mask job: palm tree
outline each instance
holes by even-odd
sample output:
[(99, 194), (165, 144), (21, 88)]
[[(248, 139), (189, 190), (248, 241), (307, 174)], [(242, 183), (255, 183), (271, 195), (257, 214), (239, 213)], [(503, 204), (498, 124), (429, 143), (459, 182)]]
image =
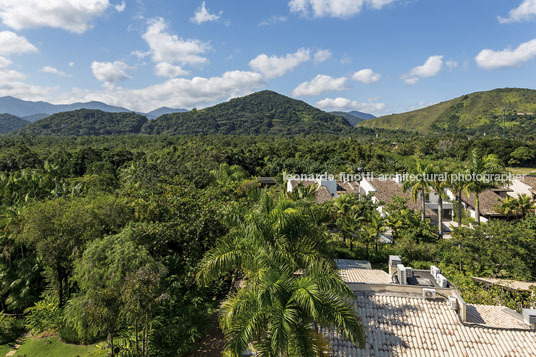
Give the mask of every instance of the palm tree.
[(365, 337), (360, 320), (350, 302), (351, 292), (339, 277), (333, 261), (329, 258), (328, 235), (324, 227), (320, 226), (313, 208), (309, 205), (282, 197), (276, 200), (264, 193), (256, 209), (235, 223), (230, 232), (218, 245), (207, 253), (200, 263), (197, 279), (200, 283), (208, 283), (229, 272), (240, 278), (242, 288), (229, 296), (222, 305), (220, 320), (226, 339), (226, 350), (232, 355), (240, 355), (252, 346), (266, 356), (322, 355), (326, 341), (316, 334), (315, 325), (335, 328), (353, 342), (363, 346)]
[(420, 162), (417, 162), (416, 167), (413, 173), (413, 178), (403, 182), (402, 186), (404, 191), (411, 190), (411, 196), (413, 201), (416, 202), (420, 194), (422, 203), (421, 212), (421, 216), (423, 221), (425, 221), (426, 213), (425, 194), (429, 187), (429, 183), (426, 176), (428, 175), (430, 170), (428, 166)]
[[(469, 169), (471, 174), (475, 175), (472, 180), (468, 182), (466, 190), (475, 194), (475, 216), (477, 223), (480, 223), (480, 207), (479, 196), (482, 192), (499, 184), (503, 184), (505, 183), (499, 180), (490, 180), (498, 174), (503, 174), (504, 169), (496, 155), (489, 155), (486, 157), (482, 157), (482, 155), (478, 149), (473, 149), (471, 156), (470, 167)], [(476, 178), (476, 175), (480, 175), (488, 178), (485, 180)]]
[[(468, 184), (462, 177), (466, 172), (462, 167), (459, 167), (450, 171), (450, 175), (451, 179), (450, 178), (448, 182), (448, 186), (454, 193), (456, 198), (457, 206), (457, 219), (458, 227), (461, 227), (462, 223), (463, 208), (462, 203), (462, 193), (467, 190)], [(456, 180), (452, 179), (452, 177), (456, 177)]]
[(532, 211), (536, 208), (536, 204), (533, 198), (526, 194), (520, 194), (522, 195), (518, 195), (517, 199), (516, 199), (519, 212), (521, 213), (522, 217), (525, 217), (528, 212)]
[[(371, 215), (370, 220), (367, 225), (366, 229), (369, 235), (375, 243), (375, 255), (378, 251), (378, 245), (379, 237), (381, 233), (385, 232), (386, 226), (386, 220), (376, 211)], [(368, 260), (368, 243), (366, 246), (366, 254)]]
[(256, 283), (250, 284), (234, 293), (221, 306), (220, 325), (227, 339), (226, 349), (231, 355), (240, 356), (249, 348), (255, 349), (260, 356), (324, 356), (331, 352), (328, 339), (312, 327), (316, 324), (337, 329), (348, 337), (352, 342), (364, 346), (364, 337), (359, 318), (355, 314), (351, 307), (341, 297), (350, 300), (352, 293), (333, 270), (323, 271), (319, 269), (309, 270), (306, 275), (299, 276), (270, 268)]
[(525, 217), (527, 213), (535, 208), (535, 204), (533, 199), (529, 196), (525, 194), (522, 194), (515, 198), (507, 196), (501, 204), (496, 206), (495, 209), (498, 212), (507, 216), (518, 216)]
[(443, 219), (443, 197), (445, 194), (445, 190), (449, 185), (448, 181), (448, 177), (442, 176), (446, 173), (444, 165), (441, 163), (437, 163), (432, 169), (432, 174), (429, 182), (429, 186), (435, 191), (438, 196), (438, 232), (440, 239), (443, 235), (443, 231), (442, 227)]

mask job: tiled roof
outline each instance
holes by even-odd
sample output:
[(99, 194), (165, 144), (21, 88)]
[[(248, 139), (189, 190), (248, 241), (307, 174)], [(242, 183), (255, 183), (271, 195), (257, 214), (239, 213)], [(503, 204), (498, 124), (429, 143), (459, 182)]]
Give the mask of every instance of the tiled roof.
[(531, 176), (527, 175), (520, 181), (527, 185), (531, 187), (530, 190), (533, 194), (536, 194), (536, 176)]
[(358, 183), (354, 181), (350, 182), (349, 181), (345, 182), (338, 182), (337, 185), (337, 192), (342, 193), (353, 193), (358, 194), (359, 192), (359, 183)]
[[(395, 196), (399, 196), (408, 199), (406, 205), (407, 207), (419, 212), (422, 210), (422, 201), (418, 198), (415, 202), (411, 197), (411, 192), (403, 190), (401, 185), (394, 181), (390, 180), (371, 179), (369, 180), (370, 184), (374, 187), (375, 191), (374, 195), (377, 199), (386, 203), (392, 202)], [(425, 208), (426, 216), (429, 217), (436, 218), (437, 214), (432, 211), (427, 205)]]
[(382, 270), (367, 270), (355, 268), (356, 269), (350, 269), (340, 270), (340, 274), (343, 281), (347, 283), (355, 283), (378, 284), (390, 284), (388, 273)]
[(518, 317), (516, 317), (516, 312), (504, 306), (480, 305), (476, 305), (466, 304), (466, 316), (467, 322), (485, 325), (490, 327), (513, 328), (525, 329), (529, 327)]
[(424, 356), (482, 356), (486, 357), (503, 356), (536, 356), (536, 331), (496, 329), (461, 324), (455, 311), (450, 309), (446, 301), (441, 299), (427, 300), (423, 298), (397, 295), (357, 293), (354, 304), (365, 325), (367, 338), (365, 349), (360, 349), (332, 330), (322, 328), (321, 332), (330, 340), (334, 356)]
[(318, 203), (323, 203), (327, 201), (330, 201), (333, 197), (325, 186), (320, 186), (316, 193), (316, 197), (315, 202)]
[[(481, 215), (488, 216), (502, 216), (502, 214), (498, 213), (495, 208), (496, 206), (501, 204), (503, 200), (500, 196), (493, 191), (489, 189), (480, 193), (479, 196), (480, 211)], [(476, 197), (474, 193), (466, 194), (468, 193), (463, 192), (461, 197), (463, 202), (470, 206), (474, 209), (476, 204), (475, 201)]]
[(498, 285), (502, 287), (506, 288), (510, 290), (515, 290), (530, 291), (531, 287), (536, 287), (536, 282), (528, 282), (520, 281), (505, 279), (485, 278), (479, 277), (472, 277), (473, 280), (482, 283), (493, 285)]

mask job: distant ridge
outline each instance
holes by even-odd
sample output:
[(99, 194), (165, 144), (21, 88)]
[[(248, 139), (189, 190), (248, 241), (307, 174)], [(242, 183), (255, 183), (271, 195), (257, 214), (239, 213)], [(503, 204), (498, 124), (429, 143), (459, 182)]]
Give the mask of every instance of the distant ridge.
[(145, 116), (131, 112), (124, 112), (114, 113), (88, 109), (81, 109), (72, 111), (57, 113), (35, 122), (28, 125), (19, 130), (16, 134), (29, 135), (64, 136), (88, 136), (111, 135), (119, 135), (136, 134), (140, 133), (142, 127), (147, 121)]
[(200, 110), (194, 110), (183, 113), (166, 114), (146, 123), (142, 129), (143, 134), (156, 134), (179, 135), (189, 134), (198, 135), (218, 134), (229, 135), (285, 135), (308, 134), (337, 134), (350, 132), (351, 126), (344, 118), (327, 113), (304, 102), (287, 97), (272, 91), (265, 90), (258, 92), (207, 108)]
[(0, 113), (8, 113), (22, 118), (23, 117), (33, 116), (37, 114), (43, 115), (44, 114), (48, 114), (48, 115), (57, 113), (81, 109), (91, 109), (100, 110), (108, 112), (131, 112), (127, 108), (112, 106), (98, 101), (94, 101), (83, 103), (63, 104), (57, 105), (41, 101), (27, 101), (9, 96), (5, 97), (0, 97)]
[[(472, 134), (476, 133), (502, 135), (503, 125), (506, 135), (531, 135), (536, 134), (536, 90), (517, 88), (501, 88), (492, 90), (471, 93), (420, 109), (409, 112), (384, 116), (358, 123), (359, 127), (392, 129), (393, 130), (399, 129), (424, 133), (429, 132), (453, 132), (467, 134)], [(506, 111), (506, 118), (503, 124), (503, 107)]]
[(371, 114), (361, 112), (357, 111), (345, 112), (338, 111), (334, 111), (329, 113), (339, 116), (341, 116), (347, 120), (350, 125), (355, 126), (359, 123), (363, 121), (375, 118), (375, 116)]
[(145, 114), (146, 115), (148, 119), (155, 119), (161, 116), (162, 115), (168, 114), (177, 113), (187, 112), (189, 110), (185, 109), (177, 109), (166, 107), (161, 107), (157, 109), (156, 109)]
[(0, 134), (7, 134), (11, 132), (15, 131), (29, 124), (29, 122), (23, 119), (16, 116), (10, 114), (4, 113), (5, 114), (0, 114)]

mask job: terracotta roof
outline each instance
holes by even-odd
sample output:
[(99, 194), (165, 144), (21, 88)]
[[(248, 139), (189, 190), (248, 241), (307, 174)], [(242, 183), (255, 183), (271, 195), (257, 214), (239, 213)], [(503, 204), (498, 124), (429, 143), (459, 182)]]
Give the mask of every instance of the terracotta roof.
[(333, 197), (325, 186), (320, 186), (316, 193), (316, 197), (315, 202), (318, 203), (323, 203), (327, 201), (330, 201)]
[(531, 176), (527, 175), (523, 177), (524, 178), (520, 181), (527, 185), (531, 187), (530, 191), (534, 194), (536, 194), (536, 176)]
[(450, 309), (447, 302), (442, 299), (426, 300), (420, 297), (380, 294), (357, 293), (354, 305), (366, 329), (366, 345), (364, 349), (360, 349), (331, 329), (320, 329), (330, 342), (335, 356), (479, 356), (536, 356), (536, 331), (496, 329), (466, 325), (461, 323), (455, 311)]
[(466, 318), (468, 323), (474, 323), (491, 327), (510, 328), (527, 329), (528, 327), (518, 315), (515, 311), (503, 306), (481, 305), (476, 305), (466, 304)]
[(504, 279), (486, 278), (478, 277), (472, 277), (473, 280), (478, 282), (492, 285), (496, 285), (512, 290), (530, 291), (530, 287), (536, 287), (536, 282), (528, 282)]
[(380, 284), (390, 284), (388, 273), (382, 270), (371, 269), (370, 262), (358, 260), (336, 259), (335, 261), (339, 271), (339, 273), (343, 281), (347, 283), (357, 283)]
[[(371, 179), (369, 182), (374, 188), (376, 190), (374, 194), (377, 199), (386, 203), (392, 202), (395, 196), (399, 196), (408, 199), (405, 205), (409, 208), (419, 212), (422, 210), (422, 201), (418, 198), (415, 202), (411, 197), (410, 191), (404, 191), (401, 185), (394, 181), (390, 180)], [(438, 215), (427, 206), (425, 207), (426, 216), (435, 219)]]
[(356, 181), (353, 181), (349, 182), (337, 182), (337, 192), (340, 193), (351, 193), (358, 194), (359, 192), (359, 183), (355, 182)]
[[(337, 182), (337, 194), (353, 193), (358, 194), (359, 192), (359, 184), (354, 181), (352, 182)], [(318, 203), (322, 203), (333, 199), (333, 197), (330, 193), (325, 186), (320, 186), (317, 192), (315, 201)], [(318, 182), (311, 180), (290, 180), (291, 185), (293, 190), (300, 183), (306, 187), (318, 184)]]
[[(503, 202), (503, 199), (496, 193), (489, 189), (487, 189), (479, 194), (480, 208), (480, 214), (484, 216), (504, 216), (496, 211), (495, 207)], [(470, 193), (470, 195), (462, 191), (462, 201), (474, 209), (476, 204), (475, 201), (476, 197), (474, 193)]]
[(313, 184), (317, 184), (317, 182), (316, 181), (308, 180), (290, 180), (292, 188), (294, 189), (300, 182), (303, 186), (307, 187)]

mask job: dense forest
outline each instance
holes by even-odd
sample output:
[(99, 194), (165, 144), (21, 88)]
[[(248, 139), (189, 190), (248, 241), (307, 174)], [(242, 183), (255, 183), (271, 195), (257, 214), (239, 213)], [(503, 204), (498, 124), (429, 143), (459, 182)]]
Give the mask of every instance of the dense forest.
[[(111, 136), (87, 137), (5, 136), (0, 139), (0, 232), (1, 244), (0, 307), (4, 311), (0, 326), (0, 344), (12, 341), (22, 332), (58, 334), (64, 342), (78, 344), (97, 343), (97, 349), (113, 355), (164, 356), (186, 355), (197, 349), (215, 324), (215, 313), (226, 336), (225, 350), (236, 353), (251, 344), (275, 354), (286, 347), (306, 355), (318, 347), (311, 327), (313, 323), (336, 328), (357, 344), (363, 344), (363, 331), (354, 310), (344, 303), (350, 294), (336, 273), (332, 258), (369, 259), (377, 268), (385, 268), (388, 254), (398, 254), (416, 268), (437, 264), (455, 282), (469, 303), (501, 303), (517, 309), (531, 297), (506, 295), (492, 289), (483, 289), (470, 279), (472, 275), (532, 280), (536, 279), (535, 240), (536, 219), (532, 216), (456, 231), (452, 240), (441, 240), (433, 227), (421, 220), (419, 213), (407, 209), (400, 198), (388, 205), (389, 221), (379, 217), (370, 201), (352, 197), (316, 204), (310, 193), (285, 194), (281, 180), (282, 173), (355, 173), (361, 170), (386, 173), (416, 170), (415, 162), (449, 168), (470, 167), (475, 157), (488, 158), (499, 166), (534, 166), (535, 143), (486, 137), (426, 136), (367, 131), (345, 136), (326, 135), (285, 137), (271, 136)], [(279, 313), (277, 306), (296, 303), (295, 316), (282, 341), (274, 339)], [(385, 228), (393, 229), (397, 238), (393, 244), (377, 246), (375, 238)], [(311, 301), (299, 297), (307, 290), (323, 306), (321, 315), (311, 314)], [(280, 183), (267, 190), (255, 178), (272, 175)], [(244, 327), (256, 313), (265, 312), (249, 332), (243, 335)], [(293, 275), (299, 269), (310, 272), (306, 278)], [(264, 300), (255, 300), (261, 290), (271, 296)], [(356, 236), (346, 234), (355, 229), (362, 233)], [(271, 288), (280, 285), (279, 294)]]
[(367, 121), (359, 122), (359, 126), (371, 128), (400, 129), (422, 132), (453, 132), (472, 135), (477, 134), (502, 135), (503, 126), (511, 137), (531, 135), (536, 134), (534, 122), (536, 118), (536, 90), (516, 88), (500, 88), (494, 90), (472, 93), (450, 100), (405, 113), (388, 115)]
[(29, 124), (29, 121), (23, 119), (13, 115), (4, 113), (5, 114), (0, 114), (0, 134), (7, 134), (11, 132), (15, 131)]
[(140, 114), (123, 112), (115, 113), (98, 110), (82, 109), (73, 111), (56, 113), (26, 126), (17, 132), (17, 134), (26, 135), (46, 135), (69, 136), (86, 136), (109, 135), (122, 135), (139, 133), (142, 127), (147, 121), (146, 117)]

